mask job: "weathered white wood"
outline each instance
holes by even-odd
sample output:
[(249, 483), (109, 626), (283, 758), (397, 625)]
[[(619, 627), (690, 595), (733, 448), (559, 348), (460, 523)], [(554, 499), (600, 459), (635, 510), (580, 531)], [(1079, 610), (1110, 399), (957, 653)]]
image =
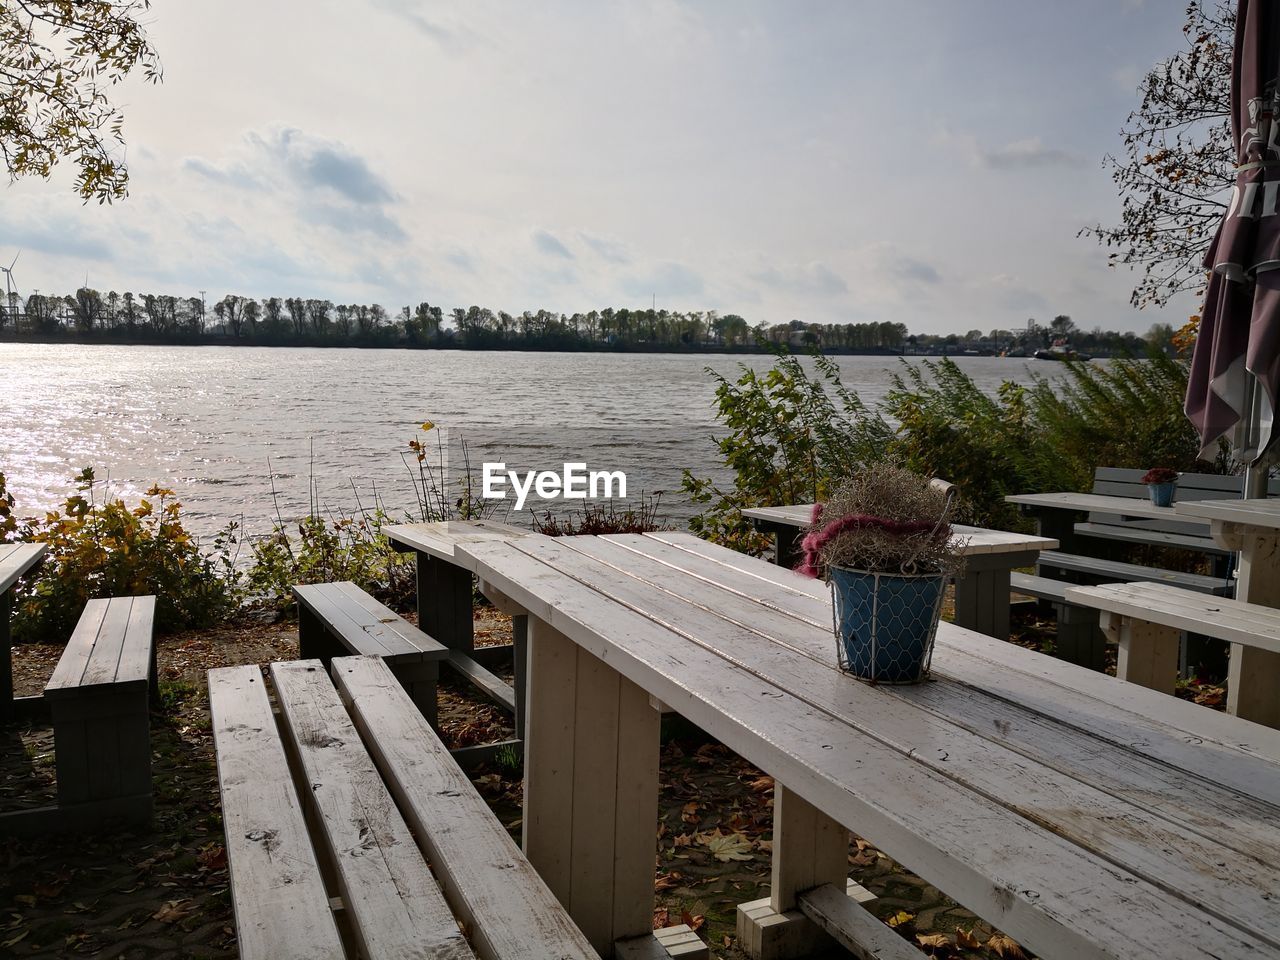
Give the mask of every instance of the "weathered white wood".
[[(1027, 765), (1026, 758), (956, 734), (955, 729), (883, 700), (885, 695), (858, 684), (839, 683), (832, 698), (823, 697), (832, 657), (827, 631), (808, 629), (771, 609), (753, 608), (739, 594), (708, 595), (706, 585), (690, 580), (682, 597), (670, 571), (632, 555), (620, 555), (613, 538), (570, 538), (562, 545), (582, 555), (581, 561), (563, 557), (557, 566), (582, 582), (739, 664), (768, 664), (752, 668), (756, 674), (790, 690), (802, 691), (812, 704), (850, 721), (867, 734), (989, 796), (996, 796), (1020, 812), (1051, 810), (1054, 831), (1131, 868), (1154, 883), (1176, 876), (1227, 913), (1233, 901), (1221, 899), (1225, 888), (1243, 882), (1246, 898), (1280, 880), (1280, 874), (1257, 877), (1246, 867), (1243, 877), (1229, 871), (1216, 875), (1212, 890), (1202, 880), (1218, 861), (1220, 819), (1211, 820), (1215, 828), (1195, 837), (1178, 825), (1165, 841), (1178, 847), (1189, 863), (1173, 863), (1164, 855), (1151, 856), (1143, 842), (1163, 834), (1170, 825), (1146, 811), (1127, 810), (1119, 817), (1113, 800), (1095, 788), (1088, 777), (1069, 779), (1051, 771)], [(806, 654), (813, 660), (807, 663), (772, 656), (768, 640)], [(635, 578), (670, 587), (670, 592), (645, 591)], [(609, 559), (624, 566), (630, 581), (609, 574), (623, 568), (602, 565)], [(1264, 816), (1273, 823), (1273, 838), (1280, 808), (1272, 806)], [(1145, 784), (1136, 799), (1160, 788)], [(1233, 799), (1225, 808), (1235, 811), (1241, 804)], [(594, 567), (587, 558), (601, 558)], [(1280, 786), (1271, 795), (1280, 799)]]
[(209, 693), (232, 901), (235, 913), (239, 956), (247, 960), (341, 960), (344, 954), (316, 859), (259, 668), (254, 666), (216, 668), (208, 673)]
[(770, 906), (780, 914), (797, 908), (797, 894), (828, 883), (842, 893), (848, 876), (849, 831), (791, 790), (775, 782), (770, 897)]
[[(1274, 728), (1280, 728), (1280, 653), (1270, 650), (1263, 650), (1235, 643), (1231, 646), (1228, 667), (1228, 712)], [(1242, 600), (1269, 606), (1280, 606), (1280, 530), (1273, 528), (1249, 527), (1243, 534), (1238, 572), (1237, 596)]]
[(607, 954), (617, 939), (637, 936), (651, 930), (653, 895), (652, 870), (656, 847), (659, 715), (644, 694), (605, 663), (536, 620), (530, 620), (530, 691), (526, 737), (524, 842), (527, 855), (596, 949)]
[(336, 658), (331, 666), (335, 683), (368, 749), (429, 858), (451, 906), (471, 932), (474, 949), (483, 960), (531, 960), (597, 957), (595, 953), (435, 734), (420, 715), (383, 662), (373, 657)]
[(1178, 654), (1180, 631), (1176, 628), (1103, 611), (1100, 616), (1100, 625), (1110, 641), (1118, 644), (1116, 678), (1168, 694), (1174, 693), (1178, 671)]
[(1182, 517), (1232, 523), (1250, 527), (1280, 530), (1280, 498), (1271, 497), (1263, 499), (1226, 499), (1179, 501), (1172, 508)]
[[(788, 692), (745, 672), (643, 616), (555, 572), (559, 551), (553, 543), (513, 543), (466, 546), (484, 574), (518, 602), (690, 718), (812, 800), (834, 818), (858, 830), (903, 863), (926, 876), (1044, 956), (1198, 956), (1204, 951), (1276, 953), (1276, 949), (1123, 871), (942, 776), (864, 736)], [(940, 796), (947, 797), (947, 817), (936, 816)], [(847, 686), (849, 681), (832, 670), (833, 679)]]
[[(939, 624), (934, 660), (934, 675), (959, 672), (958, 678), (999, 698), (1011, 698), (1033, 710), (1043, 708), (1055, 711), (1054, 716), (1120, 744), (1143, 742), (1176, 765), (1185, 761), (1188, 754), (1241, 753), (1280, 762), (1280, 732), (1254, 724), (1242, 724), (1238, 719), (1142, 688), (1115, 684), (1107, 676), (945, 623)], [(649, 536), (694, 545), (701, 555), (726, 559), (724, 577), (732, 579), (735, 562), (761, 574), (750, 579), (750, 590), (728, 583), (729, 592), (757, 593), (761, 602), (823, 627), (830, 621), (813, 614), (813, 607), (793, 602), (785, 592), (771, 592), (757, 581), (779, 577), (784, 584), (798, 581), (811, 584), (829, 597), (826, 586), (778, 567), (683, 534), (658, 534)], [(1214, 763), (1198, 768), (1213, 783), (1235, 769), (1233, 761), (1226, 766)], [(1065, 704), (1071, 709), (1059, 714)]]
[(1226, 578), (1203, 575), (1081, 555), (1056, 552), (1041, 553), (1036, 569), (1048, 568), (1083, 573), (1090, 576), (1116, 581), (1137, 581), (1160, 582), (1202, 592), (1223, 594), (1234, 588), (1234, 583)]
[(532, 530), (490, 519), (462, 521), (443, 521), (392, 525), (383, 528), (383, 532), (393, 543), (403, 548), (432, 556), (450, 562), (454, 561), (454, 550), (458, 543), (508, 539), (513, 537), (536, 536)]
[(1068, 601), (1100, 610), (1275, 652), (1280, 652), (1280, 610), (1229, 598), (1219, 598), (1158, 583), (1136, 582), (1095, 586), (1067, 586), (1065, 596)]
[(676, 547), (682, 552), (712, 560), (721, 570), (723, 577), (733, 580), (741, 579), (745, 585), (743, 589), (750, 591), (756, 581), (762, 581), (780, 586), (821, 599), (830, 595), (826, 584), (787, 568), (773, 564), (759, 564), (751, 557), (700, 539), (689, 534), (669, 532), (654, 532), (643, 535), (646, 539)]
[(1066, 509), (1128, 517), (1139, 517), (1155, 520), (1178, 520), (1189, 519), (1184, 515), (1192, 511), (1182, 509), (1188, 504), (1179, 503), (1172, 507), (1158, 507), (1147, 499), (1067, 492), (1014, 495), (1004, 497), (1007, 502), (1025, 506), (1059, 509)]
[(804, 914), (843, 946), (858, 960), (919, 960), (920, 951), (846, 894), (842, 885), (827, 884), (805, 892), (800, 898), (800, 907)]
[(408, 829), (319, 660), (272, 663), (271, 676), (291, 746), (298, 759), (323, 842), (335, 869), (339, 890), (365, 957), (389, 958), (461, 958), (473, 956)]
[(47, 551), (47, 545), (42, 543), (20, 543), (16, 544), (0, 544), (0, 594), (7, 592), (20, 578), (39, 563), (44, 557)]
[(69, 691), (80, 691), (96, 686), (147, 685), (152, 661), (155, 597), (116, 597), (89, 601), (45, 689), (46, 695), (60, 696)]
[[(1023, 552), (1027, 550), (1053, 550), (1059, 546), (1059, 541), (1050, 538), (965, 525), (953, 524), (952, 528), (962, 554), (969, 556), (1008, 552)], [(745, 509), (741, 513), (747, 518), (767, 523), (806, 529), (811, 526), (813, 504), (801, 504)]]
[(297, 585), (292, 590), (299, 603), (305, 605), (343, 645), (346, 649), (355, 654), (380, 656), (393, 662), (448, 658), (448, 648), (408, 622), (350, 582)]
[(525, 740), (522, 845), (525, 854), (562, 905), (570, 906), (572, 885), (571, 854), (567, 840), (572, 831), (575, 698), (577, 689), (577, 646), (542, 620), (530, 617), (527, 665), (528, 679)]

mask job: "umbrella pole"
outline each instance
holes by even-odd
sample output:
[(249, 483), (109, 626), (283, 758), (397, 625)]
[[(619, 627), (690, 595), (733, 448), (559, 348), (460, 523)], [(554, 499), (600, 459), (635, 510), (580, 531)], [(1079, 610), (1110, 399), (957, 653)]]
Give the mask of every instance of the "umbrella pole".
[(1261, 440), (1261, 395), (1257, 380), (1253, 375), (1245, 373), (1244, 417), (1240, 425), (1236, 449), (1244, 454), (1243, 458), (1247, 464), (1244, 475), (1243, 499), (1264, 498), (1267, 494), (1267, 483), (1269, 468), (1257, 458)]

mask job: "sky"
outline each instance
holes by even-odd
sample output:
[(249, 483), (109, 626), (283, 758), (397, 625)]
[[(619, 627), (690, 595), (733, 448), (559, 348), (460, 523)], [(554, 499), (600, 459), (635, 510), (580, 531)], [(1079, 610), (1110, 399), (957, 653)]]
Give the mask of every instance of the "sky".
[(301, 297), (384, 304), (393, 313), (405, 304), (575, 311), (624, 306), (739, 313), (751, 323), (903, 321), (916, 334), (1012, 329), (1065, 312), (1081, 327), (1145, 331), (1156, 321), (1180, 325), (1197, 305), (1185, 296), (1163, 311), (1128, 306), (1135, 275), (1108, 269), (1105, 250), (1077, 233), (1083, 225), (1117, 222), (1121, 203), (1101, 159), (1122, 149), (1119, 134), (1144, 71), (1182, 46), (1182, 0), (917, 0), (913, 2), (682, 0), (340, 0), (154, 0), (147, 27), (164, 63), (164, 83), (122, 85), (131, 196), (111, 206), (84, 205), (71, 189), (70, 165), (50, 182), (27, 179), (0, 188), (0, 261), (22, 252), (13, 274), (23, 294), (69, 292), (83, 284), (118, 292)]

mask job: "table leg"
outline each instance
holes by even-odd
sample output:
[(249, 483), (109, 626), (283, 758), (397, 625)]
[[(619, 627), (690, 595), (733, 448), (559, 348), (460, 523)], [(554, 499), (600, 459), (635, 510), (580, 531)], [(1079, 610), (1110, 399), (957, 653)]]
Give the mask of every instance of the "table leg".
[(420, 628), (429, 635), (451, 649), (470, 653), (474, 646), (472, 603), (473, 599), (472, 576), (470, 572), (420, 551), (417, 555), (417, 601)]
[(515, 738), (523, 741), (526, 721), (525, 711), (526, 707), (527, 659), (529, 620), (528, 615), (513, 615), (512, 620), (513, 689), (515, 701), (514, 724)]
[(660, 715), (645, 692), (542, 621), (530, 617), (528, 644), (528, 712), (525, 736), (524, 853), (596, 949), (604, 956), (612, 956), (615, 940), (649, 934), (652, 928), (656, 844)]
[(798, 910), (797, 894), (827, 884), (845, 892), (848, 869), (849, 831), (793, 792), (775, 783), (770, 895), (768, 899), (742, 904), (737, 909), (737, 930), (741, 948), (753, 960), (785, 960), (812, 955), (833, 945), (831, 938), (819, 927)]
[(11, 719), (14, 710), (11, 657), (11, 634), (12, 594), (6, 590), (0, 597), (0, 723), (4, 723)]
[(1118, 644), (1117, 678), (1169, 694), (1174, 693), (1178, 670), (1180, 633), (1177, 629), (1103, 611), (1100, 615), (1100, 626), (1111, 641)]
[[(1231, 643), (1229, 658), (1227, 712), (1275, 728), (1280, 728), (1280, 654)], [(1252, 532), (1244, 535), (1238, 572), (1237, 599), (1273, 607), (1280, 606), (1280, 544), (1274, 530), (1266, 533)]]

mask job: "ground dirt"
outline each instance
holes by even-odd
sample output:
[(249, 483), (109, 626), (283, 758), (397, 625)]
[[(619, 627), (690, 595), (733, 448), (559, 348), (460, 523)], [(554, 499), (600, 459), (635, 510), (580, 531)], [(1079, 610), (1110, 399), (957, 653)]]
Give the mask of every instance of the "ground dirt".
[[(260, 623), (162, 637), (158, 645), (161, 699), (152, 714), (155, 815), (150, 830), (34, 840), (0, 840), (0, 957), (229, 958), (237, 956), (204, 675), (211, 667), (297, 658), (295, 625)], [(689, 922), (710, 945), (714, 957), (741, 958), (734, 936), (735, 906), (768, 894), (773, 780), (677, 717), (665, 725), (657, 845), (655, 926)], [(951, 957), (1022, 957), (1019, 947), (868, 844), (855, 838), (849, 849), (850, 875), (878, 896), (869, 908), (929, 955)], [(55, 794), (52, 731), (46, 723), (19, 723), (0, 729), (0, 812), (51, 803)], [(511, 737), (510, 718), (448, 677), (442, 681), (440, 712), (443, 734), (452, 747)], [(521, 805), (521, 758), (513, 756), (473, 772), (473, 781), (505, 825), (518, 837)], [(25, 645), (14, 649), (15, 686), (18, 695), (39, 694), (61, 652), (57, 646)], [(477, 644), (506, 641), (510, 624), (490, 607), (477, 609)], [(1045, 624), (1028, 607), (1018, 618), (1018, 641), (1031, 647), (1046, 644)]]

